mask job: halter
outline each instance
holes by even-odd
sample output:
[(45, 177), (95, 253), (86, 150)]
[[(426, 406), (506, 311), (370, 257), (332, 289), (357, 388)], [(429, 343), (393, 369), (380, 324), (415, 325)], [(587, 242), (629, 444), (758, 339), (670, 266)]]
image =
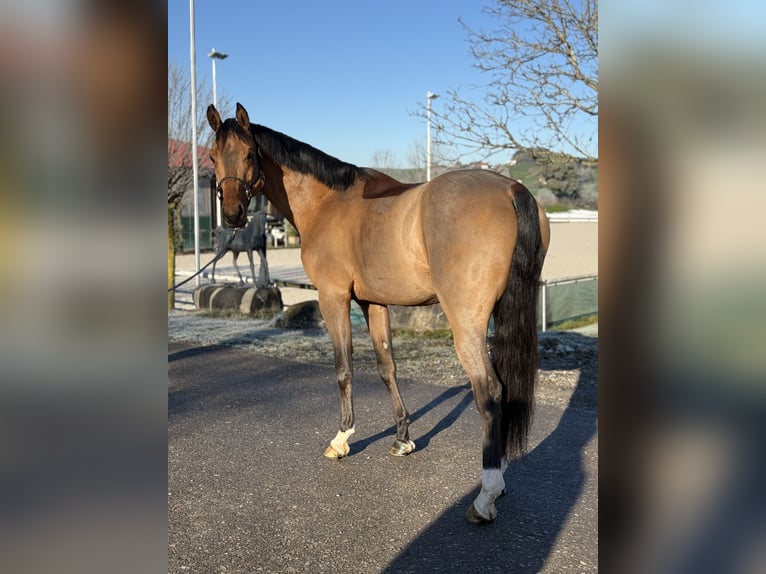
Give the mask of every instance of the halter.
[(259, 173), (258, 177), (254, 183), (246, 183), (243, 179), (233, 176), (225, 176), (216, 183), (215, 191), (219, 200), (223, 200), (223, 194), (221, 185), (224, 181), (229, 179), (237, 181), (244, 191), (248, 202), (264, 187), (266, 179), (263, 171), (261, 159), (262, 157), (260, 147), (256, 147), (256, 154)]

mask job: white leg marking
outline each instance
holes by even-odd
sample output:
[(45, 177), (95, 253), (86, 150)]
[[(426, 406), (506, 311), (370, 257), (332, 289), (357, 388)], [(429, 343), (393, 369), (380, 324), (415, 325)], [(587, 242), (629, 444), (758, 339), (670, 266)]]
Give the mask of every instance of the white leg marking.
[(503, 475), (501, 469), (484, 469), (482, 473), (482, 486), (481, 491), (474, 502), (474, 506), (477, 512), (483, 517), (488, 520), (494, 520), (496, 513), (496, 509), (494, 503), (495, 499), (501, 494), (505, 486)]
[[(338, 431), (335, 438), (331, 441), (329, 449), (326, 451), (325, 456), (332, 458), (337, 458), (342, 457), (348, 454), (350, 450), (348, 443), (349, 437), (356, 431), (353, 427), (345, 431)], [(335, 457), (331, 451), (334, 451)]]

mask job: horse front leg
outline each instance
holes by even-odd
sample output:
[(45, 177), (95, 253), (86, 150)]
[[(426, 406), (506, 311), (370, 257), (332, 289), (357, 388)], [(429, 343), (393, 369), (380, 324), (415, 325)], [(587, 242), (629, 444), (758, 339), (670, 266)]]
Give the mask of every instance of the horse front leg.
[(380, 376), (387, 388), (392, 400), (397, 430), (396, 438), (388, 453), (397, 456), (403, 456), (412, 452), (415, 448), (415, 443), (409, 438), (409, 414), (399, 392), (396, 376), (396, 368), (393, 356), (392, 341), (389, 313), (386, 306), (367, 303), (360, 303), (367, 322), (376, 356), (378, 369)]
[(328, 458), (341, 458), (347, 455), (350, 450), (348, 439), (354, 432), (354, 418), (352, 394), (352, 374), (353, 376), (351, 325), (350, 318), (350, 293), (327, 293), (319, 290), (319, 305), (333, 344), (336, 373), (340, 396), (340, 417), (339, 430), (335, 437), (325, 451), (324, 456)]

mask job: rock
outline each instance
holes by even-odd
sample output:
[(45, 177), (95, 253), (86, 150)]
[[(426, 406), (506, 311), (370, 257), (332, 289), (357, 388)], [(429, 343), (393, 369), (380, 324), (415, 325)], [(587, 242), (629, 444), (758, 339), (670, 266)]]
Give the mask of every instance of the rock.
[(448, 330), (451, 328), (440, 304), (435, 305), (415, 307), (389, 306), (390, 323), (393, 329), (401, 329), (413, 331), (419, 333)]
[(308, 329), (320, 327), (323, 321), (318, 301), (311, 300), (302, 302), (289, 306), (280, 318), (276, 319), (275, 326), (279, 328), (298, 329)]

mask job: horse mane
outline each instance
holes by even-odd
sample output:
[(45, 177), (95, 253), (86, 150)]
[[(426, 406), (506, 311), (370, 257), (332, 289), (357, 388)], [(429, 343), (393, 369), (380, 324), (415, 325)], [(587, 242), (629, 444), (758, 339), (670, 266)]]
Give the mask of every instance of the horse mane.
[(257, 143), (268, 156), (276, 163), (294, 171), (312, 176), (325, 185), (339, 191), (345, 191), (358, 179), (364, 179), (368, 177), (365, 170), (354, 165), (340, 160), (307, 144), (279, 132), (258, 124), (251, 124), (251, 131)]

